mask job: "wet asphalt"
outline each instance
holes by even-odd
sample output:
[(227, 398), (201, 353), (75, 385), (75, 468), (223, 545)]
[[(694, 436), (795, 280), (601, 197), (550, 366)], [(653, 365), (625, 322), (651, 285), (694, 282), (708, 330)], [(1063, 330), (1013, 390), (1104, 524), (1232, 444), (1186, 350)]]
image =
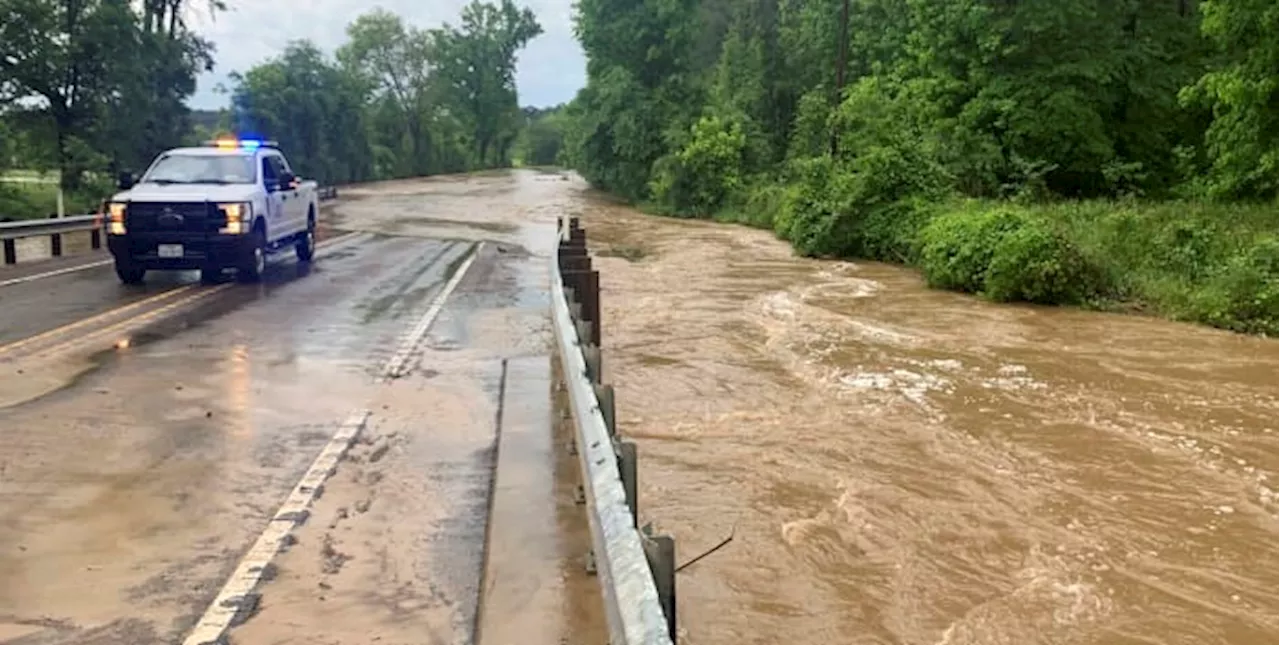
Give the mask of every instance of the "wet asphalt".
[[(323, 488), (308, 517), (270, 568), (254, 613), (228, 635), (231, 643), (471, 643), (481, 614), (479, 602), (504, 396), (523, 414), (516, 424), (525, 434), (550, 437), (549, 323), (546, 316), (546, 254), (521, 242), (550, 239), (548, 221), (514, 211), (505, 231), (521, 237), (493, 239), (492, 229), (453, 221), (447, 236), (433, 231), (431, 187), (407, 196), (401, 182), (384, 210), (380, 186), (357, 191), (358, 210), (332, 217), (340, 237), (307, 266), (284, 254), (272, 264), (262, 284), (199, 285), (193, 274), (155, 274), (142, 289), (120, 286), (109, 265), (0, 287), (0, 516), (0, 643), (19, 645), (71, 644), (140, 645), (182, 642), (291, 489), (353, 408), (373, 411), (367, 427)], [(407, 372), (389, 382), (378, 382), (379, 370), (406, 347), (406, 335), (435, 304), (440, 313), (419, 343), (409, 347)], [(571, 555), (546, 535), (547, 571)], [(423, 222), (392, 226), (408, 201), (422, 211)], [(473, 252), (475, 261), (447, 298), (441, 291)], [(545, 454), (531, 468), (545, 482), (556, 478)], [(520, 568), (532, 561), (524, 554), (503, 566)], [(549, 499), (554, 485), (531, 492)], [(551, 616), (554, 630), (573, 630)]]

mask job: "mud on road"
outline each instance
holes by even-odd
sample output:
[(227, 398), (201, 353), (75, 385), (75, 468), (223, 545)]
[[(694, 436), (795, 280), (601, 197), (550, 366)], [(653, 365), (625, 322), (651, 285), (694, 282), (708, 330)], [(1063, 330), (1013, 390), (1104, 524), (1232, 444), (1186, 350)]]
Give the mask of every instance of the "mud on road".
[[(226, 635), (230, 643), (370, 643), (470, 642), (477, 628), (499, 423), (550, 440), (546, 250), (553, 241), (555, 215), (516, 206), (539, 194), (539, 174), (503, 178), (459, 205), (435, 193), (437, 180), (361, 187), (328, 218), (326, 230), (347, 237), (322, 252), (310, 267), (286, 258), (273, 264), (263, 285), (196, 285), (194, 276), (158, 274), (149, 293), (121, 291), (109, 271), (88, 270), (17, 284), (0, 294), (21, 307), (0, 313), (0, 328), (16, 330), (0, 361), (0, 513), (13, 520), (0, 524), (0, 642), (13, 645), (79, 644), (136, 645), (184, 642), (238, 566), (257, 556), (248, 551), (353, 409), (368, 408), (369, 420), (276, 558), (250, 569), (263, 579), (250, 598), (235, 597), (239, 624)], [(553, 465), (530, 455), (522, 465), (549, 488), (512, 491), (533, 506), (550, 504), (550, 517), (494, 517), (511, 532), (540, 537), (540, 551), (522, 545), (499, 579), (519, 579), (511, 567), (553, 573), (541, 584), (542, 604), (515, 600), (533, 634), (553, 643), (591, 635), (570, 614), (583, 600), (569, 597), (587, 579), (556, 531)], [(508, 220), (503, 229), (442, 221), (484, 203), (484, 193)], [(497, 413), (501, 392), (507, 408), (525, 414), (504, 423)], [(486, 597), (502, 598), (504, 586), (489, 584)], [(518, 380), (498, 387), (505, 367)]]

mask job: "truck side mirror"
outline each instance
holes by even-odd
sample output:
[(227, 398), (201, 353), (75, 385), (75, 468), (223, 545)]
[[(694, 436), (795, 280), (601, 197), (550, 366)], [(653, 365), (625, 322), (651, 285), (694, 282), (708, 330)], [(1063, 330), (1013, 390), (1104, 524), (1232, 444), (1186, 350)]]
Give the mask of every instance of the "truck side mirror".
[(281, 172), (278, 178), (278, 189), (282, 191), (293, 189), (296, 182), (296, 178), (293, 174), (286, 172)]
[(120, 173), (119, 172), (117, 185), (120, 190), (129, 190), (136, 184), (136, 180), (132, 172), (125, 171)]

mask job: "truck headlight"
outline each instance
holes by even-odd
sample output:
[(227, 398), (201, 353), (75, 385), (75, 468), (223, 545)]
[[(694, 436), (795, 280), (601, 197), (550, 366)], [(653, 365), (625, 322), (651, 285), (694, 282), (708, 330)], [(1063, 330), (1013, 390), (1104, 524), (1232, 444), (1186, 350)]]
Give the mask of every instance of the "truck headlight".
[(249, 223), (252, 218), (252, 204), (247, 202), (218, 204), (218, 209), (224, 217), (224, 224), (220, 232), (226, 234), (242, 234), (248, 232)]
[(125, 214), (127, 205), (124, 203), (106, 203), (108, 230), (109, 235), (122, 235), (126, 234)]

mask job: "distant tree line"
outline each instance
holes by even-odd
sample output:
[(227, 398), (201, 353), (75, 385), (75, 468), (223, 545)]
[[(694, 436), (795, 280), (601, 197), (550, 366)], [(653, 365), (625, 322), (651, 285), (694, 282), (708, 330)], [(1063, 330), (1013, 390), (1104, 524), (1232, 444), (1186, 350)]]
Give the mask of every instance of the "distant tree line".
[[(420, 30), (385, 10), (373, 9), (348, 25), (346, 42), (330, 56), (308, 41), (292, 41), (279, 56), (231, 76), (230, 105), (225, 110), (192, 112), (185, 104), (195, 90), (196, 75), (213, 68), (213, 45), (184, 22), (189, 10), (224, 11), (223, 0), (146, 0), (0, 0), (0, 173), (9, 168), (54, 172), (78, 209), (88, 207), (107, 194), (116, 171), (143, 169), (160, 150), (195, 143), (223, 132), (250, 133), (279, 141), (300, 173), (327, 183), (413, 176), (510, 165), (514, 145), (526, 118), (518, 106), (514, 75), (516, 53), (543, 31), (533, 13), (506, 0), (494, 3), (474, 1), (464, 7), (457, 24)], [(27, 186), (0, 183), (0, 211), (41, 214), (50, 209), (51, 191), (36, 193)]]
[(473, 2), (462, 9), (460, 25), (427, 30), (406, 25), (399, 16), (377, 8), (348, 25), (346, 41), (331, 59), (308, 41), (290, 42), (282, 55), (234, 77), (230, 121), (236, 131), (261, 133), (279, 141), (302, 171), (329, 183), (412, 176), (506, 166), (523, 121), (514, 80), (516, 53), (543, 30), (532, 12), (506, 0), (497, 4)]

